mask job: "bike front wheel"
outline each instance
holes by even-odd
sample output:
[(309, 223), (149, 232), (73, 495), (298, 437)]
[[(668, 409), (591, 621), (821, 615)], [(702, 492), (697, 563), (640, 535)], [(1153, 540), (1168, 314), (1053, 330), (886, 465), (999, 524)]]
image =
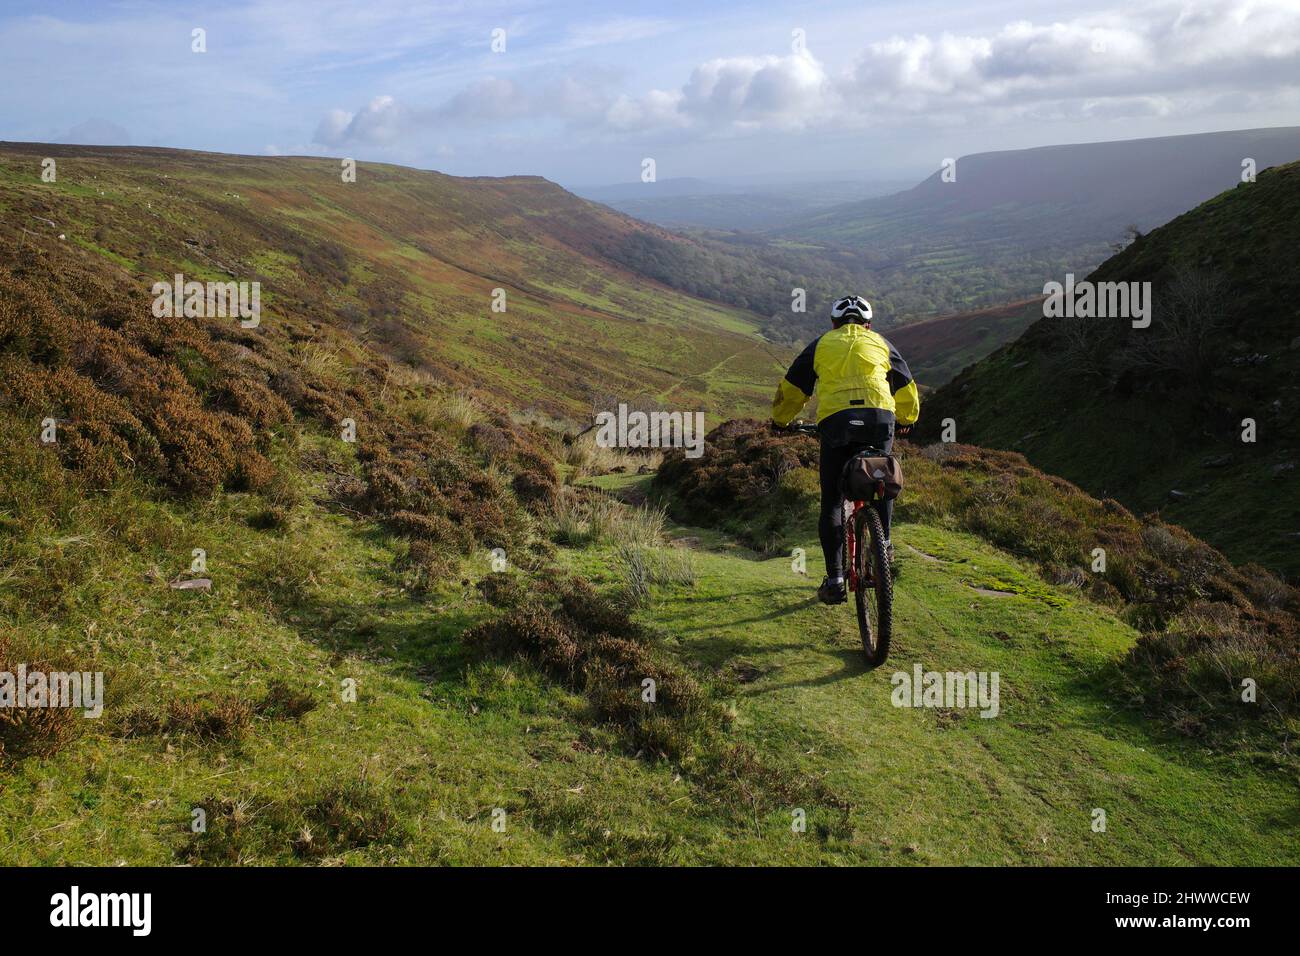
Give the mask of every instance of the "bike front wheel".
[(856, 577), (855, 598), (858, 624), (864, 652), (869, 667), (877, 667), (887, 659), (892, 633), (892, 577), (886, 551), (883, 530), (879, 516), (873, 506), (859, 507), (854, 517), (853, 530), (856, 544), (854, 558)]

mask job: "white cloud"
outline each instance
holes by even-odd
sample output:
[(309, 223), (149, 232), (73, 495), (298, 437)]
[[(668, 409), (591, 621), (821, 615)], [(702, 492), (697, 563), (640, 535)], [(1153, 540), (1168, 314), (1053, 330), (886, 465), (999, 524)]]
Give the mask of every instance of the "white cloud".
[(632, 108), (624, 97), (610, 122), (617, 129), (629, 128), (629, 119), (666, 126), (688, 121), (713, 129), (789, 129), (832, 124), (855, 126), (899, 116), (933, 119), (946, 113), (985, 109), (989, 117), (1036, 112), (1079, 117), (1164, 116), (1193, 111), (1214, 99), (1209, 93), (1261, 96), (1300, 86), (1300, 4), (1292, 0), (1193, 0), (1185, 3), (1158, 3), (1049, 23), (1018, 20), (986, 33), (894, 36), (868, 44), (847, 67), (833, 73), (812, 54), (715, 59), (698, 66), (677, 94), (652, 94), (676, 102), (672, 114)]
[(328, 112), (318, 125), (314, 138), (316, 142), (326, 145), (338, 145), (345, 141), (349, 127), (355, 114), (339, 109), (335, 109)]
[(1292, 70), (1293, 84), (1300, 81), (1300, 7), (1292, 0), (1210, 0), (1177, 5), (1164, 4), (1046, 24), (1016, 21), (989, 35), (896, 38), (870, 45), (843, 79), (845, 96), (882, 111), (942, 109), (956, 105), (1026, 105), (1034, 103), (1073, 101), (1095, 112), (1106, 98), (1128, 101), (1141, 97), (1163, 97), (1168, 110), (1176, 109), (1173, 96), (1223, 84), (1247, 91), (1274, 84), (1273, 69), (1280, 65)]
[(374, 98), (363, 108), (355, 114), (337, 109), (329, 111), (319, 124), (313, 138), (315, 142), (329, 146), (338, 146), (353, 142), (377, 145), (388, 145), (400, 138), (408, 126), (406, 111), (392, 96), (382, 95)]
[(783, 128), (796, 128), (823, 118), (833, 103), (825, 68), (807, 51), (784, 56), (738, 57), (711, 60), (696, 68), (682, 90), (678, 108), (683, 114), (708, 123), (762, 124)]
[(617, 98), (605, 112), (603, 120), (612, 130), (623, 131), (664, 128), (673, 126), (684, 127), (690, 122), (680, 113), (681, 94), (657, 90), (653, 90), (643, 96), (635, 98), (624, 95)]
[[(405, 130), (430, 130), (435, 125), (548, 120), (618, 136), (688, 129), (707, 135), (834, 126), (859, 127), (900, 118), (932, 123), (957, 120), (993, 122), (1015, 117), (1112, 118), (1190, 114), (1232, 96), (1285, 101), (1300, 85), (1300, 4), (1295, 0), (1189, 0), (1135, 6), (1046, 24), (1020, 20), (983, 33), (895, 36), (873, 41), (835, 71), (807, 49), (785, 55), (738, 56), (710, 59), (694, 67), (680, 87), (635, 94), (615, 91), (616, 75), (588, 66), (571, 66), (569, 76), (482, 79), (430, 110), (408, 110), (383, 96), (355, 115), (337, 109), (321, 120), (316, 139), (325, 145), (354, 141), (383, 146)], [(639, 37), (661, 27), (656, 21), (615, 20), (573, 31), (573, 41), (588, 45)]]
[(376, 97), (362, 110), (353, 117), (348, 128), (348, 137), (363, 141), (384, 144), (392, 142), (401, 135), (405, 120), (402, 107), (390, 96), (385, 95)]
[[(601, 68), (589, 68), (581, 74), (561, 76), (534, 75), (519, 79), (485, 77), (460, 91), (431, 110), (409, 107), (386, 95), (378, 97), (356, 114), (338, 108), (328, 112), (318, 125), (313, 139), (323, 145), (339, 146), (350, 143), (379, 146), (387, 145), (404, 136), (415, 136), (441, 127), (498, 124), (516, 120), (554, 119), (580, 126), (602, 125), (611, 110), (618, 112), (618, 99), (607, 90), (614, 75)], [(638, 115), (661, 122), (672, 109), (659, 103), (656, 94), (650, 94), (644, 106), (637, 105)]]

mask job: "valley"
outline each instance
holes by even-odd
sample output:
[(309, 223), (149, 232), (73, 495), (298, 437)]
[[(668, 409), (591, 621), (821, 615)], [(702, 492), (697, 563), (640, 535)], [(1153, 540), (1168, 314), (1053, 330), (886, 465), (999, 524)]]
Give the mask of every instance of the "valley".
[[(12, 865), (1133, 865), (1296, 865), (1297, 630), (1300, 597), (1283, 578), (1251, 565), (1246, 540), (1205, 541), (1136, 507), (1069, 459), (990, 450), (1027, 421), (1112, 423), (1136, 412), (1108, 392), (1070, 391), (1036, 298), (888, 330), (917, 366), (947, 385), (922, 403), (927, 428), (955, 415), (959, 442), (899, 442), (908, 484), (898, 510), (897, 642), (885, 667), (865, 669), (851, 612), (817, 604), (815, 441), (771, 432), (762, 421), (794, 346), (762, 333), (771, 316), (722, 295), (743, 287), (745, 259), (718, 260), (706, 242), (632, 220), (534, 177), (465, 179), (363, 162), (347, 184), (334, 160), (232, 156), (152, 149), (0, 144), (0, 671), (23, 665), (104, 675), (103, 715), (0, 709), (0, 861)], [(1093, 277), (1163, 284), (1177, 258), (1210, 256), (1242, 284), (1230, 313), (1234, 358), (1274, 349), (1295, 274), (1275, 266), (1290, 245), (1295, 166), (1273, 170), (1131, 244)], [(622, 405), (703, 415), (702, 454), (609, 448), (576, 431)], [(154, 312), (154, 282), (260, 283), (260, 320)], [(893, 675), (997, 675), (998, 707), (898, 706)], [(1260, 415), (1266, 455), (1287, 437), (1287, 362), (1240, 363), (1215, 388), (1284, 404)], [(1130, 431), (1116, 467), (1187, 438)], [(1234, 509), (1294, 507), (1279, 480)], [(1165, 401), (1165, 393), (1128, 379), (1114, 395)], [(702, 280), (694, 291), (662, 281), (671, 264)], [(42, 158), (56, 160), (57, 181), (41, 181)]]

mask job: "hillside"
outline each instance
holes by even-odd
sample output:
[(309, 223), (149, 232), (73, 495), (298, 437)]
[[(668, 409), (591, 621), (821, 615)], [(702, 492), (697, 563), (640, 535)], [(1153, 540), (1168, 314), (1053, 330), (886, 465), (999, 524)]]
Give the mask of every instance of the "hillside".
[[(0, 864), (79, 865), (1294, 864), (1295, 736), (1300, 705), (1296, 591), (1264, 573), (1238, 569), (1185, 532), (1096, 499), (1008, 454), (960, 446), (902, 447), (909, 484), (895, 536), (901, 554), (894, 658), (880, 671), (863, 670), (851, 613), (817, 605), (790, 549), (815, 549), (813, 442), (742, 420), (715, 428), (700, 459), (630, 454), (566, 440), (539, 408), (578, 415), (597, 358), (636, 362), (616, 333), (634, 327), (666, 352), (624, 374), (672, 384), (679, 359), (692, 371), (680, 399), (742, 404), (757, 386), (695, 339), (700, 331), (768, 357), (740, 315), (677, 295), (601, 260), (598, 229), (630, 228), (601, 211), (575, 234), (573, 200), (535, 180), (464, 182), (380, 167), (369, 201), (315, 180), (330, 164), (150, 151), (69, 151), (58, 185), (34, 183), (28, 151), (4, 148), (0, 244), (0, 671), (103, 673), (103, 714), (92, 720), (69, 708), (0, 708)], [(266, 276), (262, 322), (152, 314), (149, 284), (172, 268), (240, 276)], [(999, 672), (1000, 712), (892, 706), (892, 669)], [(503, 281), (524, 301), (524, 359), (482, 327), (479, 294)], [(1112, 552), (1103, 575), (1080, 568), (1097, 540)], [(1259, 707), (1241, 706), (1240, 675), (1258, 680)], [(627, 303), (644, 303), (645, 322), (624, 316)]]
[[(958, 441), (1021, 451), (1035, 464), (1139, 510), (1153, 510), (1190, 529), (1238, 560), (1255, 560), (1293, 576), (1300, 572), (1300, 494), (1296, 494), (1297, 414), (1300, 409), (1300, 271), (1295, 268), (1295, 250), (1300, 239), (1300, 163), (1263, 171), (1255, 184), (1240, 184), (1149, 234), (1105, 262), (1089, 278), (1094, 281), (1153, 282), (1154, 314), (1150, 329), (1133, 329), (1128, 321), (1039, 319), (1020, 339), (964, 372), (929, 401), (922, 433), (937, 438), (943, 418), (955, 418)], [(1244, 443), (1242, 421), (1255, 420), (1258, 440)]]
[[(1036, 565), (951, 522), (979, 502), (969, 452), (928, 467), (909, 458), (912, 502), (895, 533), (902, 546), (893, 661), (879, 672), (862, 669), (851, 614), (817, 605), (786, 553), (757, 554), (724, 532), (669, 523), (583, 488), (562, 488), (558, 508), (524, 519), (505, 574), (474, 553), (424, 572), (412, 537), (337, 504), (330, 472), (352, 469), (310, 426), (290, 446), (301, 492), (274, 526), (249, 521), (264, 505), (260, 494), (225, 494), (207, 501), (152, 500), (132, 483), (90, 495), (30, 442), (4, 464), (6, 580), (0, 654), (13, 661), (41, 634), (41, 657), (109, 670), (106, 719), (14, 730), (0, 720), (0, 861), (9, 864), (895, 864), (1297, 864), (1296, 842), (1276, 837), (1295, 816), (1294, 767), (1267, 740), (1295, 722), (1261, 732), (1252, 716), (1206, 722), (1197, 697), (1235, 699), (1234, 683), (1194, 656), (1153, 685), (1125, 663), (1142, 644), (1122, 605), (1102, 607), (1070, 580), (1046, 581)], [(892, 707), (890, 670), (998, 670), (1002, 680), (1000, 714)], [(194, 540), (210, 547), (211, 592), (168, 589), (167, 577), (186, 566)], [(806, 492), (787, 515), (786, 544), (814, 549), (812, 498)], [(1024, 510), (1080, 507), (1040, 477)], [(648, 479), (617, 472), (585, 481), (630, 494)], [(1295, 711), (1282, 674), (1261, 684), (1264, 700)], [(1158, 565), (1128, 542), (1135, 584)], [(462, 425), (440, 420), (434, 432), (457, 444)], [(657, 681), (658, 704), (640, 701), (644, 677)], [(1108, 812), (1107, 832), (1092, 832), (1096, 807)], [(1152, 541), (1186, 556), (1186, 541)], [(354, 680), (356, 703), (340, 694)]]
[(574, 187), (573, 192), (641, 220), (670, 228), (749, 231), (770, 230), (805, 218), (820, 209), (895, 192), (910, 187), (914, 181), (835, 181), (758, 185), (743, 185), (684, 178), (601, 187)]
[(939, 170), (909, 191), (831, 208), (773, 232), (775, 240), (844, 246), (861, 252), (875, 274), (894, 280), (882, 284), (891, 297), (910, 291), (908, 316), (977, 309), (1040, 293), (1045, 280), (1071, 271), (1082, 275), (1107, 258), (1130, 224), (1146, 232), (1240, 181), (1243, 157), (1253, 157), (1259, 169), (1300, 159), (1300, 126), (981, 153), (957, 158), (955, 182), (944, 182)]
[[(616, 395), (720, 412), (753, 407), (765, 400), (781, 355), (756, 334), (756, 315), (673, 292), (636, 271), (635, 249), (642, 240), (666, 246), (684, 263), (703, 258), (693, 243), (578, 198), (541, 178), (464, 179), (392, 166), (361, 164), (355, 183), (342, 183), (338, 160), (230, 156), (171, 150), (0, 144), (0, 200), (4, 213), (3, 236), (32, 261), (16, 260), (28, 268), (49, 256), (71, 257), (90, 272), (136, 286), (146, 310), (150, 284), (182, 271), (188, 278), (261, 282), (267, 314), (265, 334), (319, 334), (325, 348), (334, 349), (333, 333), (355, 337), (454, 386), (472, 388), (554, 416), (586, 416), (593, 395)], [(41, 161), (48, 156), (57, 162), (57, 182), (41, 182)], [(505, 289), (505, 313), (491, 311), (495, 288)]]
[(902, 325), (888, 330), (888, 338), (904, 355), (919, 383), (932, 388), (945, 384), (964, 368), (983, 358), (1005, 343), (1013, 340), (1041, 314), (1040, 300), (1034, 299)]

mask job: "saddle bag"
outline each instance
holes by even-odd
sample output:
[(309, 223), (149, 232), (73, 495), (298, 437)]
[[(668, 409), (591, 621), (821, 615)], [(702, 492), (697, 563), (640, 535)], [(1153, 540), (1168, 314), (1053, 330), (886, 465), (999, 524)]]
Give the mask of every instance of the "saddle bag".
[(858, 501), (868, 500), (877, 496), (887, 500), (897, 497), (903, 486), (903, 476), (897, 459), (891, 455), (861, 453), (852, 457), (845, 466), (844, 477), (844, 490), (846, 499)]

